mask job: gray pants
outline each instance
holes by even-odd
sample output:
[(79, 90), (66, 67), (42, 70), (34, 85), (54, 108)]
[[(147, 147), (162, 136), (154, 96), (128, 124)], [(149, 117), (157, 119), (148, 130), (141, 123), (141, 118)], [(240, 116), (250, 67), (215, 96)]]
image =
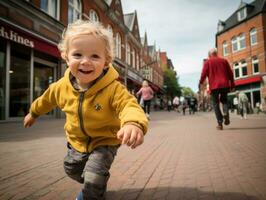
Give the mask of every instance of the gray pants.
[(110, 175), (109, 170), (116, 154), (118, 149), (119, 145), (115, 146), (100, 146), (95, 149), (90, 153), (81, 153), (77, 151), (68, 143), (67, 148), (68, 146), (68, 151), (66, 156), (64, 159), (64, 168), (67, 175), (71, 178), (79, 182), (84, 184), (82, 191), (84, 200), (90, 199), (91, 200), (101, 200), (105, 199), (105, 194), (108, 180)]

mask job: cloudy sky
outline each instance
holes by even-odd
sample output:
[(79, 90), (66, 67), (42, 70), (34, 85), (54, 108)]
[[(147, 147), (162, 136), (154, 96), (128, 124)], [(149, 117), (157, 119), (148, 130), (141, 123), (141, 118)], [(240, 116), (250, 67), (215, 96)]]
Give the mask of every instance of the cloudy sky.
[[(168, 56), (172, 61), (179, 77), (181, 85), (190, 87), (195, 90), (198, 82), (197, 75), (201, 72), (203, 59), (207, 57), (207, 53), (210, 48), (215, 47), (215, 36), (217, 28), (218, 19), (225, 20), (237, 9), (240, 4), (240, 0), (225, 0), (221, 1), (215, 0), (135, 0), (122, 0), (122, 6), (124, 14), (137, 11), (140, 34), (142, 38), (146, 30), (147, 33), (149, 46), (156, 42), (157, 50), (166, 51)], [(247, 3), (249, 3), (253, 0), (243, 0)], [(193, 73), (193, 77), (189, 75)]]

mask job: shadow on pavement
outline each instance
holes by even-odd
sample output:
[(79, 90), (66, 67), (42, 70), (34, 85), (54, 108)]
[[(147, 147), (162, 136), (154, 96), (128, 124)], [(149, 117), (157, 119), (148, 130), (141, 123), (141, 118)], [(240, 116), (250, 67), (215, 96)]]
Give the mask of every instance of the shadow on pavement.
[(265, 125), (264, 127), (236, 127), (230, 128), (230, 127), (226, 129), (229, 130), (262, 130), (266, 129)]
[(108, 191), (107, 194), (107, 200), (129, 200), (127, 199), (134, 200), (139, 200), (137, 199), (146, 200), (152, 199), (161, 200), (183, 200), (188, 199), (195, 200), (193, 199), (212, 200), (260, 200), (261, 198), (254, 196), (247, 195), (242, 193), (232, 192), (221, 192), (203, 191), (196, 188), (178, 187), (177, 188), (171, 187), (168, 188), (164, 187), (160, 187), (162, 188), (147, 189), (141, 190), (143, 189), (132, 189), (117, 191)]

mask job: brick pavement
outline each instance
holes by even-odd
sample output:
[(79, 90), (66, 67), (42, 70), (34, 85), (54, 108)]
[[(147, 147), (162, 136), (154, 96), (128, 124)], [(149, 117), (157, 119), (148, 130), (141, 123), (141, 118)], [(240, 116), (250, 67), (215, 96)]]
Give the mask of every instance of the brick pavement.
[[(144, 200), (148, 199), (155, 200), (172, 199), (201, 200), (261, 200), (266, 199), (266, 115), (251, 115), (248, 120), (241, 120), (238, 116), (232, 115), (232, 124), (221, 131), (217, 131), (213, 113), (198, 113), (192, 116), (185, 116), (172, 112), (153, 112), (151, 117), (149, 134), (145, 137), (145, 143), (134, 151), (126, 147), (121, 147), (116, 158), (111, 170), (111, 176), (108, 187), (107, 200), (129, 200), (133, 199)], [(10, 123), (0, 124), (0, 200), (10, 199), (69, 200), (74, 199), (81, 186), (73, 181), (64, 174), (63, 165), (63, 158), (66, 152), (63, 128), (64, 120), (49, 120), (45, 119), (39, 121), (31, 129), (25, 129), (18, 123)]]

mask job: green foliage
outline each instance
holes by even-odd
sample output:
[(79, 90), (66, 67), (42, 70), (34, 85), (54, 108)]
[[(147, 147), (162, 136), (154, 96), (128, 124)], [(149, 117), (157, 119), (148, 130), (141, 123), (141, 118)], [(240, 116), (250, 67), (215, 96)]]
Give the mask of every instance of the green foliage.
[(182, 93), (182, 96), (194, 96), (194, 94), (193, 90), (189, 87), (182, 87), (182, 91), (181, 89)]
[(168, 97), (174, 98), (174, 96), (180, 96), (181, 94), (181, 88), (178, 82), (178, 78), (176, 76), (176, 72), (172, 70), (168, 69), (167, 68), (164, 72), (164, 88)]

